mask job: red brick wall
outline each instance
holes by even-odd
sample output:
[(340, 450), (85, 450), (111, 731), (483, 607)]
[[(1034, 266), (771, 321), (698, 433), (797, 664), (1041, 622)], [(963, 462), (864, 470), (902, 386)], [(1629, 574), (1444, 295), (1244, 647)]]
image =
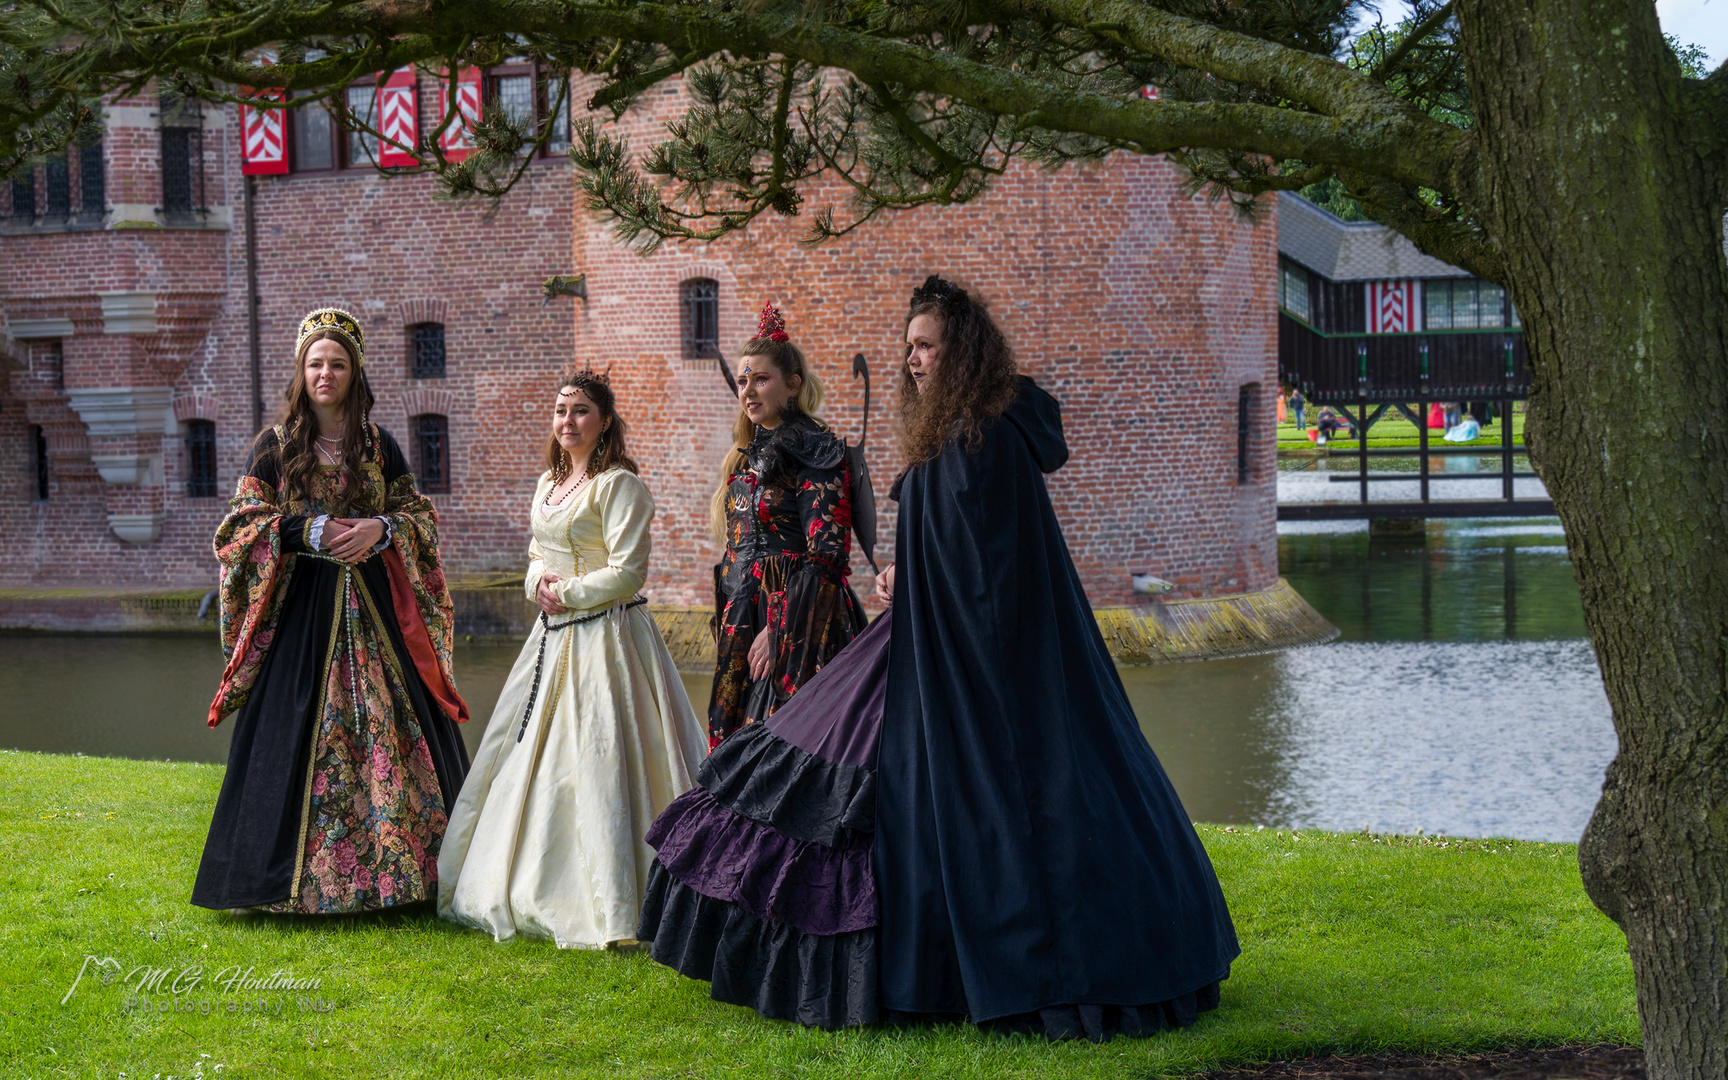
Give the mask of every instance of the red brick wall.
[[(445, 563), (455, 576), (516, 575), (522, 566), (528, 502), (546, 433), (553, 376), (573, 358), (612, 371), (631, 445), (658, 503), (652, 597), (663, 604), (708, 602), (715, 548), (706, 536), (707, 507), (736, 410), (711, 362), (681, 360), (680, 280), (708, 276), (720, 282), (722, 350), (734, 357), (764, 299), (778, 303), (830, 392), (824, 415), (850, 440), (857, 435), (862, 387), (849, 376), (851, 355), (865, 352), (874, 374), (870, 458), (885, 521), (878, 561), (892, 558), (893, 413), (902, 315), (910, 289), (933, 271), (954, 277), (988, 300), (1026, 369), (1061, 401), (1073, 459), (1049, 484), (1093, 602), (1126, 602), (1128, 570), (1173, 579), (1185, 596), (1263, 589), (1276, 578), (1273, 447), (1265, 426), (1256, 431), (1250, 484), (1236, 485), (1236, 398), (1242, 383), (1274, 387), (1275, 225), (1182, 196), (1174, 170), (1159, 161), (1121, 156), (1054, 175), (1016, 169), (977, 205), (898, 214), (813, 251), (799, 245), (807, 219), (759, 221), (746, 236), (705, 247), (672, 245), (648, 260), (622, 249), (578, 204), (563, 161), (542, 162), (499, 208), (435, 201), (430, 179), (354, 170), (256, 180), (263, 395), (272, 418), (287, 382), (296, 320), (313, 305), (338, 302), (365, 320), (377, 420), (413, 454), (408, 417), (438, 411), (450, 418), (452, 492), (438, 496)], [(41, 358), (0, 383), (0, 583), (198, 584), (215, 576), (208, 545), (224, 499), (187, 499), (180, 422), (197, 417), (216, 422), (220, 491), (229, 492), (252, 435), (240, 183), (231, 113), (204, 139), (209, 199), (233, 229), (137, 229), (0, 237), (0, 299), (9, 317), (71, 317), (79, 331), (64, 343), (66, 386), (139, 385), (173, 388), (172, 431), (157, 440), (164, 476), (154, 488), (116, 488), (94, 473), (91, 443)], [(110, 134), (109, 203), (159, 203), (158, 134), (133, 113), (136, 125)], [(158, 335), (102, 335), (97, 291), (156, 290)], [(447, 378), (410, 379), (406, 326), (421, 320), (446, 324)], [(23, 425), (42, 422), (53, 438), (54, 492), (37, 504)], [(158, 509), (166, 518), (155, 544), (123, 544), (108, 530), (105, 514)], [(677, 93), (652, 95), (622, 122), (641, 144), (680, 101)], [(539, 301), (544, 277), (586, 271), (590, 299)], [(149, 451), (131, 443), (98, 440), (97, 452)], [(863, 561), (855, 559), (855, 584), (869, 593)], [(808, 213), (841, 193), (815, 192)]]
[[(1050, 480), (1050, 490), (1089, 596), (1098, 604), (1130, 602), (1128, 572), (1151, 572), (1177, 583), (1180, 595), (1218, 595), (1266, 588), (1276, 580), (1275, 455), (1269, 423), (1253, 432), (1249, 485), (1237, 485), (1237, 394), (1244, 383), (1265, 387), (1257, 412), (1270, 409), (1275, 385), (1275, 222), (1271, 214), (1253, 223), (1230, 208), (1183, 196), (1175, 169), (1159, 160), (1121, 155), (1053, 175), (1017, 167), (977, 204), (893, 214), (815, 250), (800, 246), (808, 218), (759, 219), (745, 236), (706, 246), (669, 245), (649, 260), (618, 248), (604, 223), (585, 220), (575, 239), (575, 263), (588, 274), (589, 301), (577, 314), (577, 355), (612, 372), (639, 461), (659, 506), (653, 591), (660, 603), (706, 602), (717, 551), (703, 527), (736, 407), (725, 395), (712, 361), (682, 361), (678, 282), (708, 276), (720, 283), (722, 351), (733, 358), (765, 300), (784, 308), (792, 338), (803, 347), (830, 395), (823, 414), (848, 440), (857, 438), (863, 387), (850, 376), (851, 356), (863, 351), (874, 375), (869, 459), (885, 527), (876, 554), (881, 565), (893, 558), (893, 506), (884, 496), (899, 467), (893, 431), (902, 320), (911, 289), (932, 272), (952, 277), (987, 300), (1028, 373), (1062, 402), (1072, 460)], [(624, 119), (620, 127), (640, 146), (677, 103), (665, 94)], [(805, 214), (845, 198), (832, 188), (807, 199)], [(866, 595), (870, 582), (863, 560), (854, 558), (854, 581)]]

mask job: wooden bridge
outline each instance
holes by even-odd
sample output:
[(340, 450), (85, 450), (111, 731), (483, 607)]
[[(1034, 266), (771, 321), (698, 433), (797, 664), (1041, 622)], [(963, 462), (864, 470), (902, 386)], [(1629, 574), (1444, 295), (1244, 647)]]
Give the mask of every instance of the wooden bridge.
[[(1300, 388), (1312, 407), (1329, 406), (1348, 420), (1357, 435), (1357, 449), (1332, 455), (1329, 462), (1356, 460), (1356, 474), (1331, 476), (1330, 483), (1352, 485), (1355, 499), (1278, 503), (1280, 521), (1550, 516), (1555, 512), (1550, 498), (1517, 498), (1515, 480), (1536, 478), (1535, 472), (1515, 468), (1515, 459), (1526, 451), (1513, 440), (1512, 403), (1528, 399), (1530, 383), (1520, 327), (1502, 327), (1465, 331), (1376, 334), (1326, 334), (1286, 312), (1279, 313), (1280, 381)], [(1431, 441), (1425, 415), (1435, 401), (1491, 402), (1502, 419), (1499, 446), (1461, 446)], [(1433, 472), (1433, 460), (1448, 457), (1499, 458), (1500, 497), (1488, 499), (1434, 499), (1434, 488), (1458, 480), (1491, 481), (1497, 473)], [(1368, 447), (1372, 427), (1390, 412), (1409, 418), (1419, 432), (1417, 447)], [(1371, 500), (1370, 485), (1385, 482), (1417, 483), (1420, 496), (1415, 500)], [(1415, 458), (1420, 463), (1417, 472), (1372, 472), (1373, 460)]]

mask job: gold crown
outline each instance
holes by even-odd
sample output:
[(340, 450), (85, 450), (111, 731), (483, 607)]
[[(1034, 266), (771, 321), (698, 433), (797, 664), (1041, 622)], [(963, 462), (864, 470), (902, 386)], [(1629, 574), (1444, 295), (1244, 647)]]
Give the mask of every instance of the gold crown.
[(357, 318), (347, 311), (334, 307), (321, 307), (310, 312), (302, 318), (296, 344), (296, 354), (298, 355), (307, 338), (320, 331), (330, 331), (345, 339), (355, 354), (357, 367), (364, 362), (364, 333)]

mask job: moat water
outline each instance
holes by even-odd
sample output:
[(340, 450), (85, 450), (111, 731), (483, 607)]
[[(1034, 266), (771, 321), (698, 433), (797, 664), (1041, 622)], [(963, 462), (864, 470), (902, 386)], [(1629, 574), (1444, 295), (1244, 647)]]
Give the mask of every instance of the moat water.
[[(1609, 709), (1589, 644), (1560, 526), (1552, 519), (1430, 522), (1425, 544), (1370, 542), (1364, 526), (1284, 527), (1279, 540), (1283, 576), (1343, 633), (1337, 643), (1248, 658), (1120, 669), (1144, 731), (1195, 820), (1281, 827), (1440, 833), (1574, 842), (1587, 822), (1615, 744)], [(230, 727), (209, 730), (202, 721), (222, 665), (216, 641), (198, 637), (0, 637), (0, 747), (101, 756), (224, 762)], [(470, 749), (477, 745), (517, 648), (466, 644), (456, 654), (458, 682), (476, 719), (465, 727)], [(706, 707), (708, 678), (684, 676), (699, 717)]]

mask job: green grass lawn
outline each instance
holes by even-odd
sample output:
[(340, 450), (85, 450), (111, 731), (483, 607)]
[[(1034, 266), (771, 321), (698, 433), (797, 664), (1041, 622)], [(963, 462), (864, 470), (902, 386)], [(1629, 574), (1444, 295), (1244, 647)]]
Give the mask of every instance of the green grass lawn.
[[(1639, 1041), (1624, 938), (1585, 898), (1572, 845), (1203, 828), (1245, 949), (1223, 991), (1223, 1006), (1183, 1032), (1098, 1046), (983, 1035), (968, 1027), (830, 1034), (810, 1031), (709, 1000), (706, 984), (681, 978), (640, 954), (561, 952), (541, 941), (495, 944), (488, 936), (442, 924), (426, 912), (326, 920), (232, 916), (186, 903), (222, 771), (221, 767), (0, 752), (0, 956), (4, 956), (0, 1074), (6, 1077), (516, 1077), (1008, 1077), (1119, 1078), (1187, 1075), (1210, 1067), (1318, 1052), (1444, 1052), (1527, 1045)], [(86, 955), (169, 971), (162, 984), (199, 967), (204, 981), (184, 995), (195, 1011), (125, 1011), (129, 988), (90, 969), (63, 1005)], [(223, 992), (214, 980), (230, 966), (322, 980), (316, 992)], [(1098, 949), (1110, 949), (1112, 928), (1099, 927)], [(275, 1011), (228, 1011), (264, 1001)]]
[[(1415, 447), (1420, 445), (1420, 430), (1400, 413), (1390, 410), (1370, 428), (1369, 447)], [(1277, 424), (1277, 442), (1280, 451), (1307, 451), (1315, 448), (1315, 443), (1307, 439), (1306, 430), (1315, 430), (1319, 410), (1311, 405), (1306, 412), (1307, 429), (1299, 429), (1289, 420)], [(1481, 436), (1468, 444), (1445, 443), (1442, 438), (1443, 432), (1434, 429), (1429, 432), (1430, 446), (1477, 446), (1498, 450), (1502, 437), (1501, 416), (1497, 409), (1494, 423), (1483, 426)], [(1353, 438), (1335, 438), (1328, 443), (1327, 449), (1334, 453), (1358, 448), (1358, 441)], [(1524, 412), (1513, 412), (1514, 443), (1522, 450), (1525, 416)]]

